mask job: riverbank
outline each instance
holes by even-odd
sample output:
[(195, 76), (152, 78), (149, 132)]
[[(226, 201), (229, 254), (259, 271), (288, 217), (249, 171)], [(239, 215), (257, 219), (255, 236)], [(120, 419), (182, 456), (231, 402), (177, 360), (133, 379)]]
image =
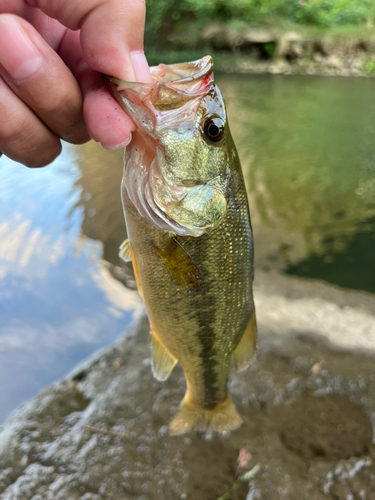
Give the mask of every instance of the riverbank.
[(208, 53), (213, 54), (216, 70), (231, 73), (256, 73), (345, 76), (359, 76), (366, 77), (375, 75), (375, 30), (371, 27), (343, 27), (327, 29), (309, 28), (293, 25), (268, 27), (264, 26), (233, 26), (222, 23), (212, 23), (200, 29), (193, 27), (188, 31), (170, 34), (164, 45), (169, 47), (157, 49), (146, 46), (146, 54), (151, 65), (159, 64), (160, 62), (171, 63), (197, 59)]
[[(375, 410), (374, 376), (375, 332), (375, 295), (343, 289), (319, 282), (257, 272), (255, 292), (259, 329), (258, 358), (250, 369), (240, 374), (231, 373), (230, 391), (244, 422), (242, 427), (228, 436), (204, 436), (194, 433), (180, 437), (169, 437), (166, 432), (168, 423), (177, 410), (185, 386), (182, 371), (178, 367), (166, 383), (158, 382), (151, 376), (148, 323), (144, 317), (131, 327), (120, 340), (77, 368), (68, 378), (46, 389), (16, 412), (0, 433), (0, 500), (65, 500), (154, 499), (235, 500), (267, 498), (271, 500), (289, 499), (366, 498), (375, 491), (375, 448), (372, 440)], [(249, 470), (258, 471), (255, 477), (242, 481), (237, 479)]]

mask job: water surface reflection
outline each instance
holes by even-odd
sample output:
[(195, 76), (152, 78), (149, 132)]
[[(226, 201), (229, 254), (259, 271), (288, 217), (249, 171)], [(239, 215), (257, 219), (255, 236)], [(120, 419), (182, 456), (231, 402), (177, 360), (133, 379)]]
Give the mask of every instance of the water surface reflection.
[[(126, 236), (119, 193), (122, 171), (122, 152), (107, 152), (93, 142), (78, 148), (66, 147), (61, 157), (49, 167), (41, 170), (29, 170), (4, 158), (0, 162), (0, 384), (0, 422), (6, 418), (10, 411), (45, 385), (63, 376), (81, 360), (97, 349), (112, 342), (143, 308), (136, 292), (130, 266), (123, 266), (118, 259), (118, 247)], [(218, 75), (217, 79), (226, 98), (231, 127), (242, 160), (249, 192), (256, 247), (256, 267), (318, 278), (341, 285), (375, 292), (375, 282), (371, 270), (375, 268), (374, 236), (375, 218), (375, 104), (373, 98), (373, 82), (365, 79), (351, 79), (234, 75)]]
[(227, 100), (232, 129), (246, 173), (252, 207), (252, 217), (256, 239), (256, 263), (264, 269), (276, 268), (294, 274), (323, 279), (339, 285), (375, 292), (375, 281), (370, 270), (375, 268), (375, 254), (372, 250), (374, 241), (375, 217), (375, 104), (373, 97), (373, 84), (372, 80), (351, 78), (262, 76), (237, 75), (235, 79), (231, 76), (221, 76), (220, 83)]
[(49, 168), (31, 171), (4, 158), (1, 161), (0, 179), (1, 193), (0, 218), (0, 382), (2, 389), (0, 396), (0, 422), (4, 420), (11, 410), (46, 385), (63, 376), (81, 360), (97, 349), (115, 340), (134, 316), (141, 313), (142, 306), (136, 292), (128, 290), (113, 278), (105, 262), (101, 260), (103, 245), (100, 241), (82, 237), (81, 230), (84, 212), (79, 202), (83, 190), (77, 182), (81, 176), (79, 166), (71, 148), (66, 148), (63, 155)]

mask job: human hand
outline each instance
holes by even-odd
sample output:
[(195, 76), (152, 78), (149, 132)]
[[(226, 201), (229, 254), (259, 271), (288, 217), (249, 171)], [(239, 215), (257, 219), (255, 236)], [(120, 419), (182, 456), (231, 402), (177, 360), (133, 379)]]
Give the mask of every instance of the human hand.
[(110, 150), (123, 147), (131, 140), (131, 132), (134, 128), (133, 122), (121, 109), (103, 84), (101, 72), (126, 81), (152, 81), (147, 63), (143, 53), (143, 38), (145, 9), (144, 0), (0, 0), (0, 151), (12, 159), (31, 167), (45, 166), (58, 156), (61, 150), (60, 139), (76, 144), (84, 143), (91, 137)]

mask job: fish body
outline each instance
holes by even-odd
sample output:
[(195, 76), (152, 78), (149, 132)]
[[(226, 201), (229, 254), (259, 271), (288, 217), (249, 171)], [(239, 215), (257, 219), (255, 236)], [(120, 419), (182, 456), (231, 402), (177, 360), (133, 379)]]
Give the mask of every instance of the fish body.
[(131, 144), (126, 148), (122, 196), (129, 241), (122, 247), (122, 256), (132, 258), (138, 288), (143, 298), (150, 323), (154, 375), (164, 381), (179, 361), (186, 377), (187, 390), (179, 412), (170, 425), (171, 434), (181, 434), (192, 429), (221, 432), (237, 428), (242, 423), (226, 390), (231, 356), (239, 370), (250, 364), (255, 348), (256, 324), (252, 291), (253, 271), (253, 243), (247, 196), (238, 155), (229, 130), (223, 98), (213, 79), (212, 58), (206, 57), (196, 62), (169, 66), (162, 65), (151, 69), (155, 84), (127, 85), (112, 79), (110, 85), (116, 97), (136, 123)]

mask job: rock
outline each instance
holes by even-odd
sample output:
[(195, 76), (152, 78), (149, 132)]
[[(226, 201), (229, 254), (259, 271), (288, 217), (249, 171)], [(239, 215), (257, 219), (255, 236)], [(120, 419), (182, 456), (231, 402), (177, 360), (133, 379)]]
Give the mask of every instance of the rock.
[(279, 60), (274, 63), (270, 64), (269, 68), (269, 72), (272, 74), (289, 74), (291, 71), (291, 65), (285, 61), (283, 60)]
[(353, 69), (358, 71), (362, 71), (363, 70), (365, 65), (365, 61), (362, 59), (357, 58), (353, 60), (350, 65), (352, 70)]
[(326, 59), (326, 63), (328, 67), (336, 69), (343, 69), (344, 65), (342, 59), (340, 58), (336, 55), (331, 55)]
[[(283, 421), (283, 429), (281, 434), (284, 444), (291, 450), (305, 458), (323, 457), (328, 460), (348, 459), (352, 457), (365, 455), (369, 453), (369, 444), (372, 439), (372, 426), (368, 418), (359, 406), (348, 401), (346, 396), (342, 396), (338, 394), (329, 394), (318, 397), (306, 397), (296, 402), (280, 413)], [(345, 407), (345, 412), (341, 411)]]
[(289, 61), (294, 60), (302, 56), (303, 52), (303, 37), (299, 33), (295, 32), (285, 32), (279, 39), (276, 53), (277, 57), (289, 60)]
[(313, 60), (318, 63), (322, 63), (324, 61), (324, 57), (321, 53), (317, 52), (316, 51), (313, 55)]
[[(229, 435), (204, 435), (193, 433), (178, 437), (167, 436), (167, 427), (184, 394), (185, 382), (181, 371), (177, 366), (168, 381), (160, 383), (151, 376), (148, 323), (145, 317), (133, 325), (122, 339), (79, 367), (66, 379), (44, 390), (15, 413), (0, 434), (0, 500), (155, 500), (217, 500), (231, 489), (231, 500), (256, 499), (322, 500), (328, 498), (370, 498), (375, 492), (375, 447), (372, 440), (375, 410), (375, 395), (373, 389), (375, 337), (375, 300), (373, 295), (343, 290), (316, 282), (258, 273), (255, 288), (259, 326), (258, 359), (246, 372), (231, 374), (230, 391), (244, 422), (242, 427)], [(256, 467), (261, 467), (256, 475), (245, 482), (238, 481), (238, 476)], [(240, 470), (236, 472), (238, 456), (247, 457)]]
[(247, 49), (250, 45), (259, 45), (271, 43), (277, 43), (277, 37), (271, 30), (261, 29), (254, 27), (243, 29), (235, 29), (225, 24), (214, 23), (207, 26), (202, 32), (201, 37), (202, 41), (211, 43), (215, 47), (235, 49), (241, 48), (245, 45)]
[(268, 30), (257, 29), (253, 28), (254, 29), (249, 29), (245, 32), (243, 36), (244, 40), (251, 43), (258, 44), (275, 43), (277, 42), (277, 38), (274, 33)]

